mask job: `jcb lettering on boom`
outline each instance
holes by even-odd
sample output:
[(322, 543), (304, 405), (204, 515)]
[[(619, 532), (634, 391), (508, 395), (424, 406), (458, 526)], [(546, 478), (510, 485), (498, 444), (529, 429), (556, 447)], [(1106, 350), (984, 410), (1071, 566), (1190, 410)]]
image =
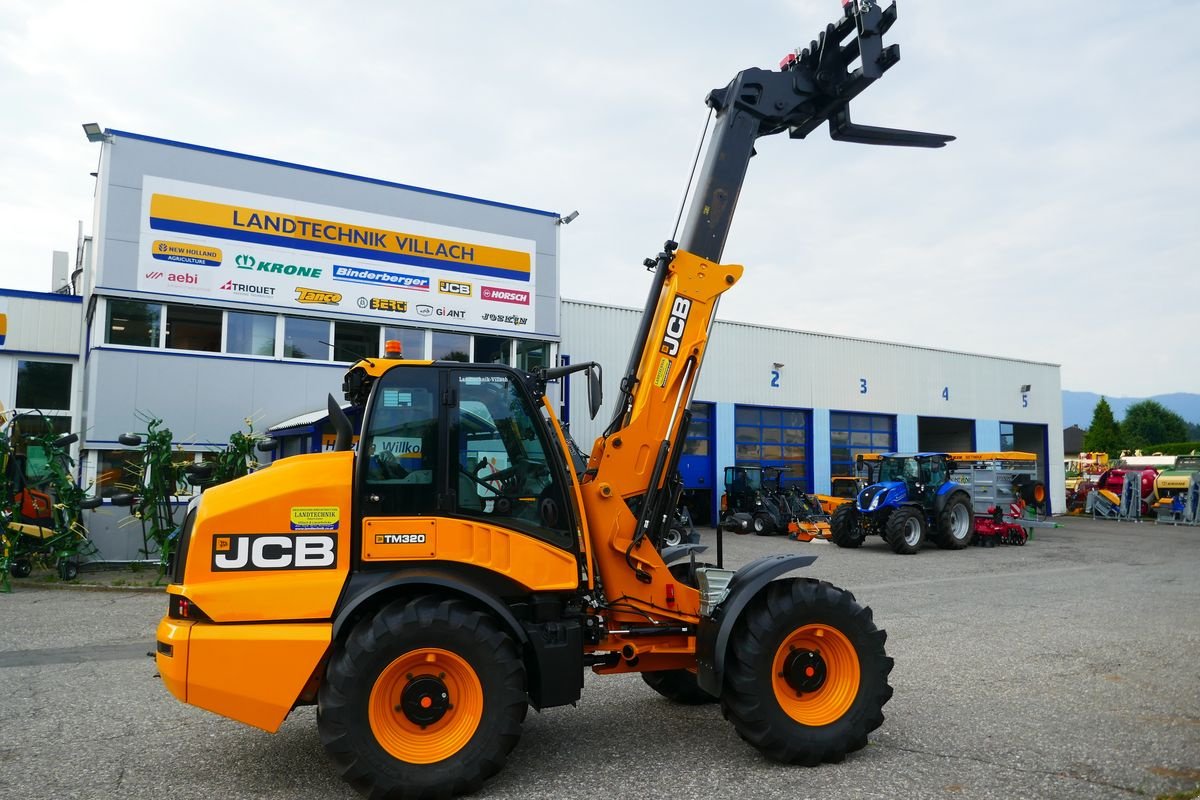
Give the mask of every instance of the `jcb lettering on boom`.
[(308, 535), (290, 536), (271, 534), (246, 534), (215, 537), (212, 566), (213, 571), (332, 569), (336, 566), (336, 538), (329, 535)]
[(686, 322), (691, 311), (692, 301), (684, 296), (677, 296), (674, 300), (661, 347), (660, 352), (673, 356), (677, 355), (680, 347), (680, 341), (686, 326)]

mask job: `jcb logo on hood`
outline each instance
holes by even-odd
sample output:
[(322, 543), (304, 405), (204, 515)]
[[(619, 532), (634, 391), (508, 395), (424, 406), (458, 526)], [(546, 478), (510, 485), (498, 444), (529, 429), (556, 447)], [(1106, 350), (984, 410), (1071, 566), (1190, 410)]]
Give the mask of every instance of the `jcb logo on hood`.
[(273, 534), (235, 534), (214, 536), (212, 571), (262, 570), (334, 569), (336, 565), (336, 537), (329, 535), (304, 535), (288, 536)]
[(682, 337), (690, 311), (692, 303), (690, 299), (677, 295), (673, 302), (660, 351), (670, 356), (674, 356), (678, 354)]

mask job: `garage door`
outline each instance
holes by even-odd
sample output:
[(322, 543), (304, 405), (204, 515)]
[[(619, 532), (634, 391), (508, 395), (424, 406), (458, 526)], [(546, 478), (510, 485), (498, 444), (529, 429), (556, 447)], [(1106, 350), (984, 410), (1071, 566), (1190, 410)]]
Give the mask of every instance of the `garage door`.
[(969, 452), (975, 450), (975, 424), (973, 420), (933, 417), (918, 417), (918, 450), (922, 452)]
[(785, 482), (798, 484), (806, 491), (812, 491), (812, 482), (809, 468), (811, 412), (807, 410), (748, 406), (735, 406), (735, 464), (746, 466), (773, 466), (786, 468)]
[(855, 471), (855, 458), (860, 454), (894, 452), (896, 445), (896, 427), (895, 416), (833, 412), (830, 416), (830, 451), (832, 476), (853, 476)]
[(1044, 425), (1000, 422), (1001, 450), (1033, 453), (1037, 456), (1039, 476), (1045, 485), (1049, 487), (1049, 463), (1047, 455), (1048, 441), (1048, 428)]
[(712, 403), (696, 402), (690, 405), (692, 416), (685, 440), (683, 453), (680, 460), (679, 471), (685, 486), (685, 499), (696, 525), (707, 524), (712, 517), (714, 498), (713, 486), (715, 478), (714, 407)]

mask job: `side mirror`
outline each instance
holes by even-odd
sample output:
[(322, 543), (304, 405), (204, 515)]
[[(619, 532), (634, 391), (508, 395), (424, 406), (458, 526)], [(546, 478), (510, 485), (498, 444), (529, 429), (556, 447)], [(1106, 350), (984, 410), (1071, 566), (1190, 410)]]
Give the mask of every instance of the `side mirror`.
[(588, 395), (590, 418), (595, 419), (602, 405), (603, 400), (602, 379), (600, 364), (594, 364), (588, 371)]
[(120, 492), (111, 496), (109, 499), (113, 506), (126, 507), (133, 505), (135, 498), (134, 494), (130, 492)]
[(272, 452), (276, 449), (278, 442), (272, 438), (259, 439), (254, 448), (260, 452), (267, 453)]
[(118, 442), (123, 445), (132, 447), (136, 447), (142, 445), (142, 439), (139, 434), (131, 433), (125, 433), (118, 436)]
[(77, 442), (79, 438), (77, 433), (69, 433), (58, 437), (53, 443), (54, 447), (62, 449), (68, 447)]

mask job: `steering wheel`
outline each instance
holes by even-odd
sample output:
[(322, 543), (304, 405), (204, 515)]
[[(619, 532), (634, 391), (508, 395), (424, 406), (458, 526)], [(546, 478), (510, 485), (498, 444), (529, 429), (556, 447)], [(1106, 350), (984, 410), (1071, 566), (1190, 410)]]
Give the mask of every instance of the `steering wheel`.
[(394, 455), (391, 451), (384, 450), (375, 455), (376, 462), (384, 479), (404, 479), (410, 472), (399, 464)]

